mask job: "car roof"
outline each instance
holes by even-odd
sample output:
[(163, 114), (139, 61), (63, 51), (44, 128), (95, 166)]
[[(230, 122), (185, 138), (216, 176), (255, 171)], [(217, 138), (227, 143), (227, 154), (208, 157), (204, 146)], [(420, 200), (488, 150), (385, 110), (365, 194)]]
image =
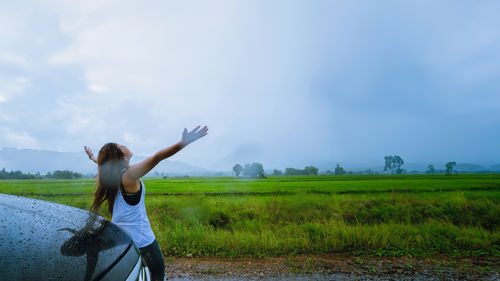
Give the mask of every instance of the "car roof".
[(0, 275), (7, 280), (68, 280), (93, 280), (116, 262), (133, 244), (131, 238), (122, 231), (117, 226), (103, 218), (85, 210), (51, 202), (18, 196), (0, 194), (0, 262), (1, 260)]

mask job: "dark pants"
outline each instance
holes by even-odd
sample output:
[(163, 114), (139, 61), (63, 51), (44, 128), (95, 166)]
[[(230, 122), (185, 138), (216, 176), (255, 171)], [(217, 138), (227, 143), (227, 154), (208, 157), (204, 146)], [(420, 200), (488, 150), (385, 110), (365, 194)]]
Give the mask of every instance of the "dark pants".
[(155, 241), (146, 247), (140, 248), (140, 252), (146, 263), (151, 273), (151, 279), (156, 281), (157, 280), (164, 280), (165, 274), (165, 267), (163, 257), (160, 248), (156, 239)]

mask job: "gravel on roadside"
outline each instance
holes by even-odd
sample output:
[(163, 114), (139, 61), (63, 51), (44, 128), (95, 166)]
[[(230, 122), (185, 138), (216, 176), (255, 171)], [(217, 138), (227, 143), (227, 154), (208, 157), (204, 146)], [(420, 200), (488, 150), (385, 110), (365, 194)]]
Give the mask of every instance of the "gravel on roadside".
[(500, 257), (484, 257), (460, 258), (456, 259), (447, 257), (421, 258), (397, 257), (384, 257), (380, 258), (368, 257), (359, 257), (336, 255), (310, 255), (306, 256), (257, 258), (240, 258), (236, 259), (222, 258), (166, 258), (167, 280), (286, 280), (419, 280), (500, 280), (499, 267)]

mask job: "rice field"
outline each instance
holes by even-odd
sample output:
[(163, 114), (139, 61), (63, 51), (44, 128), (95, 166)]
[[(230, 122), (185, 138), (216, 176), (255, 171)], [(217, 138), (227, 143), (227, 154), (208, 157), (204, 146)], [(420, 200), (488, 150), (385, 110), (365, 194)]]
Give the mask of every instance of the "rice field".
[[(144, 178), (147, 193), (146, 205), (150, 221), (164, 254), (172, 256), (257, 257), (308, 254), (341, 253), (356, 255), (381, 256), (430, 256), (438, 254), (454, 257), (465, 256), (500, 256), (500, 174), (459, 174), (455, 175), (375, 175), (276, 177), (255, 180), (225, 177), (213, 178)], [(0, 192), (19, 195), (51, 201), (86, 209), (90, 207), (95, 181), (91, 179), (76, 180), (19, 180), (0, 181)], [(109, 218), (102, 208), (102, 216)]]

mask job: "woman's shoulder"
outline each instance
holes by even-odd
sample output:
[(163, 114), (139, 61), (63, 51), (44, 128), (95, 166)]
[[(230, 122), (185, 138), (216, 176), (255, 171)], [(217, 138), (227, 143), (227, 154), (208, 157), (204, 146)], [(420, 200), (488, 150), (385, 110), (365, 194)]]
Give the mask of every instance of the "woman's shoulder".
[(139, 191), (142, 185), (143, 185), (141, 180), (140, 179), (133, 181), (132, 181), (128, 179), (122, 175), (121, 182), (121, 184), (124, 188), (127, 193), (134, 193)]

